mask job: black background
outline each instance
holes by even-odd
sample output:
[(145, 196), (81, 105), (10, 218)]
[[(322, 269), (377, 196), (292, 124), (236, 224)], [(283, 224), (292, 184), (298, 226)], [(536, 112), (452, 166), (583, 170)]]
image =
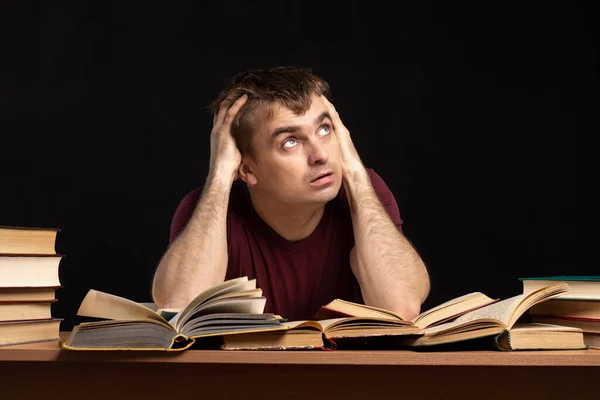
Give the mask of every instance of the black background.
[(364, 161), (384, 178), (398, 200), (406, 236), (414, 243), (430, 270), (432, 287), (424, 309), (469, 291), (480, 291), (498, 298), (521, 293), (520, 276), (565, 274), (599, 274), (598, 259), (591, 244), (592, 208), (597, 202), (593, 141), (597, 112), (597, 46), (591, 9), (579, 3), (499, 2), (497, 6), (470, 7), (423, 1), (394, 3), (368, 2), (253, 1), (249, 2), (220, 1), (206, 4), (198, 2), (82, 2), (36, 5), (18, 1), (2, 12), (2, 65), (0, 103), (2, 115), (0, 225), (60, 227), (56, 250), (66, 255), (60, 269), (61, 288), (52, 314), (64, 318), (63, 330), (78, 322), (75, 312), (87, 290), (93, 288), (140, 301), (149, 301), (153, 272), (167, 246), (171, 217), (182, 196), (205, 181), (212, 119), (206, 109), (229, 76), (246, 69), (288, 65), (310, 67), (332, 85), (333, 100)]

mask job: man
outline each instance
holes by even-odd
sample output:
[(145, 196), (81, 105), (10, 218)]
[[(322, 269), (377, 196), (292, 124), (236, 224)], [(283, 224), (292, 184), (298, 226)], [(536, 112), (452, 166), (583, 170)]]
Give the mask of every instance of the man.
[(379, 175), (364, 166), (340, 117), (328, 99), (329, 85), (306, 68), (280, 67), (269, 70), (250, 71), (235, 76), (213, 105), (213, 123), (209, 171), (205, 184), (187, 195), (176, 210), (172, 223), (169, 247), (160, 262), (154, 278), (153, 297), (159, 307), (183, 307), (202, 291), (227, 279), (243, 276), (256, 279), (267, 300), (265, 312), (273, 312), (291, 320), (310, 319), (321, 306), (336, 298), (358, 302), (395, 311), (407, 320), (416, 316), (429, 291), (428, 273), (420, 257), (402, 233), (400, 214), (394, 197)]

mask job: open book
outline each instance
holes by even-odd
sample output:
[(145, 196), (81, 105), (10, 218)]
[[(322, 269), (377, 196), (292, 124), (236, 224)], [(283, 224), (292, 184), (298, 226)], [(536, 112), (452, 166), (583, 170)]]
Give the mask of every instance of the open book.
[(222, 348), (226, 350), (248, 350), (252, 349), (269, 350), (294, 349), (308, 349), (332, 347), (336, 347), (336, 341), (355, 338), (371, 338), (379, 336), (391, 336), (422, 335), (425, 327), (435, 325), (497, 301), (479, 292), (474, 292), (450, 300), (420, 314), (411, 321), (404, 321), (398, 314), (384, 309), (337, 299), (323, 306), (315, 315), (313, 321), (295, 321), (284, 324), (291, 329), (285, 331), (269, 332), (231, 336), (223, 338), (224, 344)]
[[(457, 317), (474, 310), (491, 304), (499, 300), (493, 299), (479, 292), (472, 292), (445, 302), (435, 307), (421, 313), (410, 321), (415, 326), (422, 329), (432, 326)], [(339, 299), (336, 299), (319, 309), (315, 316), (317, 320), (324, 319), (345, 317), (380, 318), (396, 320), (403, 320), (399, 315), (391, 311), (375, 307), (351, 302)]]
[(500, 334), (506, 330), (510, 330), (520, 317), (534, 305), (558, 296), (568, 291), (569, 287), (566, 283), (561, 282), (538, 289), (530, 293), (514, 296), (467, 313), (450, 322), (424, 328), (424, 335), (416, 338), (410, 338), (404, 344), (411, 346), (424, 346), (456, 342)]
[(288, 329), (284, 331), (253, 333), (223, 337), (223, 350), (278, 350), (335, 348), (337, 340), (360, 338), (371, 338), (379, 336), (390, 336), (421, 335), (423, 331), (409, 322), (384, 318), (373, 318), (348, 317), (323, 320), (292, 321), (284, 324)]
[(89, 291), (78, 310), (79, 316), (107, 319), (103, 321), (86, 322), (76, 326), (70, 336), (63, 344), (63, 348), (69, 350), (184, 350), (190, 347), (197, 338), (233, 334), (252, 331), (257, 332), (275, 329), (287, 329), (279, 316), (263, 313), (266, 302), (261, 289), (256, 288), (256, 281), (243, 277), (224, 282), (201, 293), (185, 307), (168, 319), (158, 314), (169, 315), (168, 312), (161, 313), (127, 299), (94, 290)]

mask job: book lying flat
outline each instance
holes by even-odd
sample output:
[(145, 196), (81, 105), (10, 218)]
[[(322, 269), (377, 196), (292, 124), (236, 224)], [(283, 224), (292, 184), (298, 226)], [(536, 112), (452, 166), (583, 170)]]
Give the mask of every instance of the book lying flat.
[(56, 289), (60, 289), (60, 286), (53, 286), (49, 287), (0, 287), (0, 302), (15, 302), (38, 301), (52, 301), (56, 300)]
[(584, 336), (582, 330), (577, 328), (546, 324), (534, 323), (517, 323), (510, 329), (505, 331), (495, 338), (496, 347), (500, 350), (563, 350), (586, 349), (587, 347), (584, 341)]
[(553, 299), (553, 300), (536, 305), (529, 311), (529, 315), (546, 316), (553, 316), (595, 319), (600, 320), (600, 301), (577, 300), (557, 299)]
[(0, 226), (0, 253), (7, 254), (44, 254), (46, 255), (55, 254), (55, 243), (59, 229), (48, 228), (22, 227)]
[(243, 277), (224, 282), (201, 293), (185, 307), (168, 320), (151, 309), (127, 299), (93, 290), (89, 291), (78, 310), (78, 316), (106, 319), (102, 321), (87, 322), (77, 325), (69, 337), (63, 344), (63, 349), (72, 350), (186, 350), (199, 338), (224, 335), (237, 334), (244, 332), (260, 332), (275, 329), (290, 329), (282, 325), (281, 317), (268, 313), (263, 313), (266, 301), (260, 289), (256, 288), (256, 281)]
[(557, 297), (561, 299), (594, 300), (600, 300), (600, 276), (546, 276), (544, 277), (527, 277), (519, 278), (523, 285), (523, 293), (526, 294), (548, 285), (560, 282), (564, 282), (568, 284), (571, 290)]
[(586, 333), (591, 333), (600, 334), (600, 319), (583, 318), (567, 317), (556, 317), (538, 316), (534, 315), (530, 317), (532, 322), (542, 323), (556, 325), (570, 326), (582, 329)]
[(322, 333), (322, 329), (308, 325), (301, 327), (290, 324), (291, 329), (283, 331), (278, 331), (254, 333), (247, 333), (236, 335), (231, 335), (223, 336), (221, 350), (301, 350), (328, 349), (334, 347), (334, 343), (326, 343)]
[(62, 319), (54, 318), (55, 319), (16, 321), (4, 321), (0, 322), (0, 346), (6, 346), (11, 345), (32, 343), (46, 341), (56, 341), (60, 340), (59, 332)]
[(0, 254), (0, 287), (14, 288), (17, 287), (39, 287), (60, 286), (59, 273), (59, 265), (64, 255), (13, 254)]
[(56, 300), (50, 301), (36, 301), (6, 302), (0, 302), (0, 321), (12, 321), (27, 320), (48, 319), (52, 319), (51, 306)]
[(534, 305), (558, 296), (568, 291), (569, 286), (563, 282), (541, 288), (528, 294), (520, 294), (464, 314), (453, 321), (426, 328), (422, 336), (408, 339), (404, 344), (408, 346), (425, 346), (456, 342), (500, 334), (506, 330), (510, 330), (519, 318)]
[(348, 317), (323, 320), (292, 321), (284, 324), (289, 330), (273, 332), (254, 333), (223, 337), (223, 350), (274, 350), (307, 349), (332, 349), (336, 347), (336, 341), (344, 339), (366, 338), (372, 338), (380, 336), (422, 335), (422, 330), (408, 322), (386, 318), (375, 318)]

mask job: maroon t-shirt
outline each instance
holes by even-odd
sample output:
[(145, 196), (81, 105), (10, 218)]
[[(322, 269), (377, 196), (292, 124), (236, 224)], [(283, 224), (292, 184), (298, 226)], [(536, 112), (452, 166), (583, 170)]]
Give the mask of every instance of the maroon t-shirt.
[[(363, 303), (360, 288), (351, 270), (349, 256), (354, 244), (352, 221), (347, 198), (343, 184), (336, 198), (326, 204), (323, 217), (313, 232), (304, 239), (293, 242), (286, 240), (270, 227), (256, 212), (251, 203), (248, 190), (244, 182), (237, 180), (232, 186), (227, 216), (228, 263), (226, 280), (242, 276), (257, 280), (257, 287), (261, 288), (267, 300), (264, 312), (272, 312), (290, 320), (310, 319), (324, 305), (336, 298)], [(191, 217), (203, 189), (198, 187), (186, 195), (176, 210), (171, 226), (170, 239), (171, 244)], [(371, 169), (367, 169), (374, 189), (396, 227), (401, 230), (402, 222), (397, 204), (392, 193), (380, 176)]]

